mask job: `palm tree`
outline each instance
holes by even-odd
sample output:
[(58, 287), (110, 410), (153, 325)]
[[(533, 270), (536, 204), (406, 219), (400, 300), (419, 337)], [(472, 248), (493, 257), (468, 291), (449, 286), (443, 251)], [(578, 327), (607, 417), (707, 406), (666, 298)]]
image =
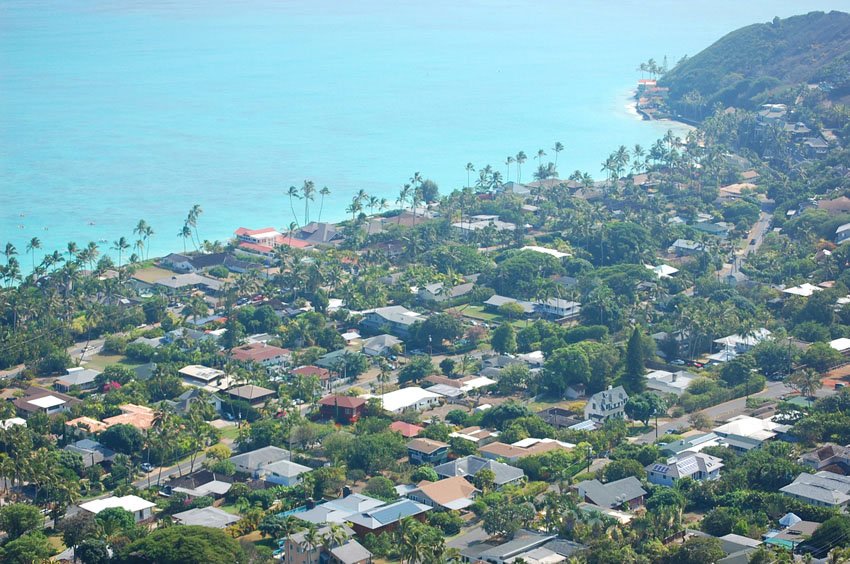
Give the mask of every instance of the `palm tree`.
[(817, 390), (823, 386), (820, 375), (816, 370), (809, 368), (804, 368), (792, 374), (787, 380), (789, 386), (797, 390), (806, 398), (811, 402)]
[(294, 185), (289, 187), (287, 194), (289, 198), (291, 210), (294, 220), (297, 225), (297, 215), (294, 209), (293, 198), (301, 199), (299, 191)]
[(35, 271), (35, 261), (34, 256), (36, 250), (41, 249), (41, 242), (38, 237), (34, 237), (26, 244), (26, 252), (32, 254), (32, 270)]
[(527, 158), (526, 154), (522, 151), (519, 151), (516, 156), (515, 159), (517, 166), (517, 182), (521, 184), (521, 168), (522, 164), (526, 162)]
[(7, 242), (4, 249), (3, 253), (7, 261), (13, 256), (18, 254), (15, 246), (11, 242)]
[(542, 166), (542, 159), (545, 155), (546, 157), (546, 153), (543, 149), (539, 149), (537, 152), (536, 157), (535, 157), (538, 161), (538, 167)]
[(304, 219), (305, 225), (309, 223), (309, 202), (314, 200), (315, 190), (315, 186), (313, 181), (305, 180), (301, 190), (302, 196), (305, 202), (305, 208)]
[(555, 155), (555, 166), (557, 169), (558, 159), (558, 154), (565, 149), (561, 142), (556, 142), (553, 147), (552, 149)]
[(356, 214), (362, 210), (362, 204), (358, 199), (356, 195), (350, 204), (346, 207), (345, 212), (347, 213), (351, 213), (352, 217), (352, 223), (354, 223), (356, 219)]
[(186, 220), (187, 224), (192, 227), (193, 234), (197, 241), (196, 249), (201, 247), (201, 241), (197, 227), (198, 222), (200, 215), (204, 212), (199, 204), (195, 204), (190, 210)]
[(319, 191), (320, 197), (321, 195), (320, 202), (320, 208), (318, 216), (318, 221), (320, 224), (323, 208), (323, 204), (325, 196), (329, 195), (330, 191), (326, 185)]
[(133, 234), (138, 236), (142, 238), (147, 227), (147, 223), (144, 219), (140, 219), (136, 226), (133, 230)]
[(111, 250), (117, 251), (119, 254), (118, 270), (120, 271), (122, 264), (123, 255), (124, 251), (130, 248), (130, 245), (124, 236), (121, 236), (118, 240), (114, 241)]
[(77, 244), (72, 241), (67, 243), (68, 260), (69, 262), (74, 259), (79, 251)]
[(515, 157), (508, 155), (505, 162), (506, 168), (506, 181), (509, 182), (510, 180), (510, 168), (511, 164), (515, 162)]
[(469, 161), (466, 165), (465, 169), (467, 173), (467, 188), (471, 187), (470, 186), (470, 173), (475, 171), (474, 165), (470, 162)]
[[(411, 188), (410, 184), (404, 184), (402, 188), (400, 189), (398, 198), (397, 198), (396, 202), (400, 207), (403, 211), (405, 205), (410, 198), (411, 192)], [(398, 217), (398, 223), (400, 226), (401, 212)]]
[(189, 223), (184, 223), (183, 228), (178, 232), (177, 236), (183, 238), (183, 242), (184, 252), (185, 254), (187, 252), (186, 241), (188, 238), (192, 237), (192, 233), (191, 229), (188, 224)]
[(145, 258), (149, 258), (150, 249), (149, 240), (155, 233), (151, 226), (146, 226), (143, 234), (143, 238), (146, 244), (146, 248), (147, 254)]

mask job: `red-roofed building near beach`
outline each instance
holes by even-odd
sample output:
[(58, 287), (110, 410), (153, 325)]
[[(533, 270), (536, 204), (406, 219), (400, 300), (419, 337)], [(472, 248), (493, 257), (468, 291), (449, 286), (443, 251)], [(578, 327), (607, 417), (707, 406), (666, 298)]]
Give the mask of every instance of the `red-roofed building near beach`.
[(323, 419), (342, 422), (355, 423), (361, 416), (367, 400), (361, 398), (336, 395), (330, 395), (321, 399), (319, 403), (320, 407), (320, 414)]

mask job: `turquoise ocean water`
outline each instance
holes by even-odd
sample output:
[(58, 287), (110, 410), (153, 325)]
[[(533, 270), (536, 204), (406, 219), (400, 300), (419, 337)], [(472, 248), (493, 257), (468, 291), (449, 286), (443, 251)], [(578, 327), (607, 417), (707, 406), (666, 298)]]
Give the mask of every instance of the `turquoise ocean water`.
[(340, 220), (352, 194), (359, 189), (394, 201), (399, 187), (416, 171), (437, 181), (444, 193), (466, 182), (465, 163), (492, 164), (505, 174), (504, 159), (522, 149), (530, 156), (522, 175), (530, 180), (538, 148), (549, 150), (556, 140), (566, 145), (558, 161), (563, 177), (576, 168), (598, 175), (602, 159), (619, 145), (651, 144), (670, 124), (642, 122), (626, 108), (639, 63), (653, 57), (660, 62), (666, 54), (671, 65), (684, 54), (693, 54), (736, 27), (813, 10), (849, 9), (850, 1), (760, 0), (661, 1), (591, 0), (459, 0), (455, 1), (207, 0), (4, 0), (0, 5), (0, 245), (11, 240), (23, 255), (28, 238), (39, 236), (46, 250), (126, 235), (133, 242), (132, 227), (143, 217), (155, 228), (151, 255), (183, 248), (176, 235), (189, 208), (197, 202), (204, 210), (199, 223), (200, 238), (225, 240), (238, 227), (284, 226), (292, 220), (284, 190), (309, 178), (332, 189), (322, 219)]

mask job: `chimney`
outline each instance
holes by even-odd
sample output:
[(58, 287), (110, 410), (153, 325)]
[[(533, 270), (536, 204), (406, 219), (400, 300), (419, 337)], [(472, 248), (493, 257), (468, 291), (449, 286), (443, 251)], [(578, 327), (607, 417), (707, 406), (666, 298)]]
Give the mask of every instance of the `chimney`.
[(672, 382), (676, 382), (677, 378), (677, 373), (673, 373), (672, 376)]

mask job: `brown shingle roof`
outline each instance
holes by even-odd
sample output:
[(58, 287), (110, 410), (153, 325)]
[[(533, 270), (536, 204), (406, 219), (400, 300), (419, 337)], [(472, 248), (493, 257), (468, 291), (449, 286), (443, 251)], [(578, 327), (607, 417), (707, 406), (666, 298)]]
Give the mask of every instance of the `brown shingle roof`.
[(438, 504), (445, 505), (459, 499), (470, 498), (477, 489), (468, 481), (463, 477), (457, 476), (443, 479), (436, 482), (421, 481), (418, 485), (416, 491), (420, 492)]
[(330, 395), (321, 399), (319, 403), (320, 405), (327, 406), (354, 409), (362, 406), (367, 402), (363, 398), (337, 395)]
[(407, 444), (407, 448), (421, 453), (428, 454), (435, 452), (441, 448), (447, 448), (449, 445), (443, 442), (425, 438), (418, 438), (411, 441)]

